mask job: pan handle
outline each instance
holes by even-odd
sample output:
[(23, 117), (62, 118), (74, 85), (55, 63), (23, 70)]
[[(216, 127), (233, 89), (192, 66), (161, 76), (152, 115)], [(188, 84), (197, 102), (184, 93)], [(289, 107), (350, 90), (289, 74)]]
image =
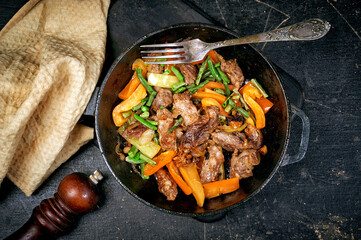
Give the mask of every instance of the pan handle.
[(285, 166), (291, 164), (301, 161), (304, 157), (306, 153), (308, 145), (310, 132), (310, 122), (308, 117), (302, 110), (295, 106), (295, 105), (291, 104), (291, 110), (293, 114), (299, 117), (302, 121), (302, 129), (301, 140), (299, 148), (298, 153), (292, 156), (286, 153), (281, 164), (281, 166)]

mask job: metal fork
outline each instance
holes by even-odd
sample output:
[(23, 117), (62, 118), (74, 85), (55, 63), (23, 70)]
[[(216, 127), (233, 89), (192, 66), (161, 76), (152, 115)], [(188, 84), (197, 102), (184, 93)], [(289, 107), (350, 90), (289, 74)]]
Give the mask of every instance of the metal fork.
[[(172, 53), (172, 55), (152, 56), (143, 56), (142, 58), (146, 60), (156, 60), (154, 61), (148, 61), (149, 64), (176, 64), (196, 62), (202, 60), (210, 50), (222, 47), (245, 44), (266, 42), (285, 41), (289, 41), (293, 40), (297, 41), (308, 40), (315, 40), (321, 38), (327, 34), (331, 26), (328, 22), (320, 19), (310, 19), (305, 21), (297, 23), (293, 25), (278, 29), (240, 38), (211, 43), (207, 43), (197, 39), (176, 43), (141, 45), (140, 48), (172, 48), (170, 49), (142, 50), (141, 54), (158, 53), (162, 53), (159, 55), (166, 53)], [(165, 57), (172, 60), (168, 61), (164, 61)]]

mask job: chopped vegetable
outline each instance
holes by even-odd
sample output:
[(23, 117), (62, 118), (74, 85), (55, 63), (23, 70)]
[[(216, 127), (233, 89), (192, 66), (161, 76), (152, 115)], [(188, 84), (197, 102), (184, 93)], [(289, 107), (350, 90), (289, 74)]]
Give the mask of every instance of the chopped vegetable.
[(142, 75), (142, 69), (138, 69), (140, 68), (136, 69), (136, 71), (138, 78), (142, 84), (145, 88), (148, 93), (150, 94), (156, 91), (149, 85), (147, 81)]
[(205, 80), (205, 81), (199, 84), (199, 85), (189, 89), (189, 91), (194, 92), (203, 87), (209, 82), (209, 80)]
[(149, 179), (149, 176), (144, 175), (144, 168), (146, 165), (146, 163), (141, 163), (140, 165), (141, 171), (141, 175), (142, 179), (146, 180)]
[(163, 72), (163, 75), (167, 75), (171, 73), (171, 71), (169, 70), (167, 70)]
[(173, 85), (179, 83), (180, 81), (176, 76), (168, 75), (153, 73), (149, 73), (148, 76), (148, 81), (149, 85), (166, 88), (172, 88)]
[(263, 88), (257, 81), (256, 79), (251, 79), (252, 84), (257, 88), (258, 88), (258, 89), (262, 94), (265, 99), (266, 97), (267, 99), (268, 95)]
[(152, 158), (158, 153), (161, 148), (160, 145), (159, 145), (152, 141), (146, 144), (140, 145), (139, 143), (139, 139), (133, 139), (125, 138), (129, 143), (133, 145), (141, 152), (146, 156), (150, 158)]
[(155, 91), (151, 93), (149, 98), (146, 104), (147, 107), (151, 107), (152, 104), (157, 94), (157, 92)]
[(188, 89), (185, 87), (181, 87), (179, 88), (174, 92), (177, 93), (181, 93), (185, 91), (186, 90)]
[(184, 167), (180, 167), (179, 169), (184, 180), (192, 190), (193, 191), (192, 193), (196, 200), (198, 206), (202, 207), (204, 203), (205, 197), (205, 196), (202, 183), (195, 164), (192, 164), (192, 165)]
[(143, 154), (142, 153), (138, 154), (140, 155), (140, 159), (152, 165), (156, 165), (157, 163), (150, 158), (149, 158)]
[[(204, 88), (208, 88), (213, 89), (218, 88), (224, 90), (225, 90), (225, 88), (224, 84), (217, 82), (208, 82), (204, 87)], [(233, 85), (228, 85), (228, 86), (230, 90), (234, 90), (235, 88), (235, 86)], [(201, 90), (203, 90), (202, 88)]]
[(134, 118), (145, 126), (153, 130), (157, 130), (157, 127), (152, 124), (138, 115), (136, 114), (134, 114)]
[(208, 60), (207, 63), (213, 77), (215, 77), (217, 81), (221, 82), (222, 81), (221, 77), (218, 72), (215, 68), (214, 65), (211, 60)]
[(183, 119), (181, 116), (175, 123), (168, 131), (170, 134), (178, 125), (179, 127), (179, 125), (183, 120)]
[(175, 155), (176, 155), (176, 151), (168, 151), (161, 153), (161, 154), (153, 159), (156, 163), (156, 165), (152, 165), (148, 163), (144, 168), (144, 175), (149, 176), (153, 174), (170, 162), (171, 162)]
[(180, 175), (176, 166), (173, 161), (171, 161), (166, 165), (169, 171), (169, 172), (177, 184), (182, 190), (186, 195), (190, 195), (192, 192), (192, 190), (188, 185), (183, 179)]
[(268, 150), (267, 146), (265, 145), (263, 146), (259, 149), (260, 154), (265, 155), (267, 154)]
[(199, 86), (200, 81), (205, 70), (207, 66), (207, 61), (208, 61), (210, 57), (208, 55), (205, 60), (202, 64), (198, 72), (198, 74), (195, 82), (197, 86), (198, 84)]
[(250, 116), (249, 112), (248, 112), (242, 108), (240, 107), (239, 107), (235, 110), (240, 113), (246, 118), (248, 118)]
[(120, 103), (114, 108), (113, 113), (119, 114), (123, 112), (125, 112), (131, 110), (134, 106), (138, 105), (141, 101), (143, 99), (147, 96), (146, 90), (142, 85), (138, 85), (138, 86), (134, 92), (125, 100)]
[(266, 98), (262, 97), (260, 98), (255, 100), (260, 106), (265, 114), (271, 109), (274, 104)]
[(226, 97), (220, 94), (216, 93), (207, 93), (202, 91), (198, 91), (192, 95), (192, 98), (197, 98), (201, 99), (206, 98), (213, 98), (219, 102), (221, 105), (226, 99)]
[(140, 82), (138, 78), (136, 73), (134, 73), (131, 79), (121, 92), (118, 95), (119, 98), (123, 100), (127, 99), (135, 90), (138, 86), (140, 83)]
[(238, 189), (239, 189), (239, 180), (236, 176), (235, 178), (232, 178), (224, 180), (203, 184), (205, 198), (213, 198), (221, 195), (224, 194), (232, 192)]
[(179, 73), (178, 69), (176, 69), (173, 65), (171, 68), (172, 71), (179, 80), (180, 82), (184, 82), (184, 78), (180, 72)]
[(261, 107), (260, 106), (254, 99), (263, 96), (258, 94), (259, 93), (258, 89), (252, 86), (246, 86), (243, 90), (243, 98), (248, 106), (250, 107), (253, 112), (255, 116), (256, 122), (256, 127), (259, 129), (261, 129), (265, 127), (265, 115)]
[(179, 82), (175, 84), (172, 86), (172, 91), (175, 91), (180, 88), (186, 85), (186, 83), (184, 82)]
[(118, 127), (122, 126), (123, 124), (127, 122), (128, 118), (124, 118), (121, 112), (114, 111), (115, 110), (115, 108), (112, 113), (112, 116), (114, 124)]

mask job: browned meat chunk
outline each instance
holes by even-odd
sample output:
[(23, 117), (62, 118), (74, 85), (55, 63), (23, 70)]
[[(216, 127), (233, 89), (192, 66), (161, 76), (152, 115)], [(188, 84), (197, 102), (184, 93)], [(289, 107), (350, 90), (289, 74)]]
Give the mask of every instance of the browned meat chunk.
[(221, 59), (221, 69), (229, 78), (232, 84), (236, 86), (237, 89), (242, 85), (244, 81), (244, 77), (243, 73), (241, 69), (238, 65), (236, 61), (237, 60), (229, 60), (225, 61), (224, 59)]
[(218, 124), (218, 122), (219, 108), (215, 106), (209, 106), (204, 110), (206, 111), (206, 115), (202, 116), (200, 120), (189, 126), (183, 137), (181, 145), (181, 149), (185, 151), (185, 152), (189, 152), (191, 149), (196, 147), (204, 143), (209, 139), (210, 135), (210, 133), (214, 131)]
[(190, 85), (194, 83), (197, 77), (198, 73), (196, 66), (192, 65), (194, 64), (187, 63), (185, 64), (180, 64), (178, 65), (182, 74), (187, 85)]
[(154, 175), (157, 181), (158, 185), (158, 190), (166, 196), (168, 201), (173, 201), (175, 200), (178, 193), (177, 185), (173, 179), (167, 171), (163, 169), (159, 169)]
[(254, 148), (254, 144), (250, 142), (246, 139), (244, 141), (239, 138), (231, 133), (227, 132), (215, 132), (213, 133), (212, 134), (212, 138), (216, 144), (217, 144), (223, 147), (225, 150), (233, 152), (234, 150), (239, 149), (243, 149)]
[(161, 107), (167, 107), (171, 105), (173, 101), (172, 94), (172, 93), (170, 90), (162, 88), (158, 88), (160, 89), (156, 92), (158, 92), (153, 102), (152, 107), (156, 112)]
[(260, 162), (260, 158), (256, 150), (245, 150), (238, 155), (238, 150), (237, 150), (232, 154), (230, 172), (230, 176), (231, 178), (236, 177), (240, 178), (238, 179), (247, 178), (253, 175), (252, 171), (254, 167), (254, 166), (259, 164)]
[(174, 131), (173, 130), (170, 134), (168, 131), (174, 124), (174, 119), (173, 121), (172, 115), (169, 110), (165, 109), (161, 109), (157, 111), (158, 129), (159, 137), (159, 141), (162, 148), (162, 149), (167, 150), (172, 150), (176, 151), (177, 149), (176, 136), (176, 132)]
[(217, 146), (213, 145), (212, 145), (208, 147), (209, 157), (208, 159), (204, 159), (202, 163), (200, 175), (201, 181), (203, 184), (215, 181), (217, 180), (217, 176), (221, 165), (224, 161), (224, 156), (222, 152)]
[(199, 117), (199, 115), (196, 107), (191, 100), (190, 96), (186, 93), (181, 93), (183, 94), (174, 94), (173, 97), (174, 101), (173, 106), (174, 106), (173, 115), (174, 118), (180, 115), (182, 116), (184, 120), (183, 121), (186, 126), (190, 125), (197, 121)]
[(131, 125), (126, 128), (122, 135), (125, 139), (126, 138), (132, 139), (141, 137), (141, 136), (148, 128), (142, 124), (138, 122), (135, 123)]
[(263, 140), (263, 136), (260, 130), (255, 127), (249, 124), (245, 130), (245, 134), (246, 133), (248, 139), (253, 143), (255, 147), (253, 147), (257, 150), (262, 146)]
[[(147, 69), (148, 73), (159, 73), (159, 74), (164, 72), (164, 67), (161, 66), (161, 64), (148, 64)], [(160, 56), (163, 54), (157, 53), (151, 53), (153, 54), (149, 54), (149, 56)]]

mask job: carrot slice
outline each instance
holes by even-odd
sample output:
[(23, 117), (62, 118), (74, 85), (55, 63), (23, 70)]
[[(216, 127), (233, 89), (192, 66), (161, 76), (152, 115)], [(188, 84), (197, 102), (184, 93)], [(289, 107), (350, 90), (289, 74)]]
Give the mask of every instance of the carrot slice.
[(137, 76), (136, 72), (135, 71), (131, 79), (125, 87), (118, 95), (119, 98), (124, 100), (128, 98), (133, 93), (140, 83), (140, 81)]
[[(204, 91), (205, 88), (216, 89), (214, 88), (219, 88), (225, 90), (225, 86), (221, 83), (217, 82), (208, 82), (205, 86), (199, 89), (199, 91)], [(228, 86), (231, 91), (236, 88), (235, 87), (234, 85), (233, 85), (228, 85)]]
[(205, 198), (212, 198), (235, 191), (235, 190), (239, 189), (239, 180), (236, 176), (235, 178), (228, 179), (204, 184), (203, 185), (205, 196)]
[[(138, 78), (136, 73), (134, 71), (134, 73), (131, 79), (125, 87), (118, 95), (119, 98), (124, 100), (126, 99), (133, 93), (140, 83), (140, 81)], [(147, 68), (143, 60), (141, 59), (137, 59), (133, 62), (132, 66), (132, 70), (134, 70), (138, 68), (142, 69), (142, 73), (143, 77), (145, 77), (147, 72)]]
[(213, 98), (219, 102), (221, 104), (223, 104), (226, 99), (226, 97), (220, 94), (214, 93), (209, 93), (202, 91), (198, 91), (192, 95), (192, 98), (197, 98), (201, 99), (206, 98)]
[(153, 160), (157, 163), (156, 165), (152, 165), (148, 163), (146, 165), (144, 168), (143, 173), (144, 175), (149, 176), (153, 174), (170, 162), (171, 162), (175, 155), (176, 155), (176, 151), (167, 151), (162, 153), (158, 156), (153, 158)]
[(147, 96), (147, 94), (146, 90), (142, 84), (139, 84), (135, 91), (125, 100), (118, 104), (113, 110), (113, 112), (119, 113), (121, 112), (125, 112), (131, 110), (134, 106), (138, 105), (141, 101), (143, 99)]
[(202, 207), (204, 203), (205, 197), (205, 196), (202, 183), (195, 164), (185, 167), (180, 167), (179, 169), (183, 178), (192, 190), (198, 206)]
[(256, 119), (256, 127), (259, 129), (261, 129), (265, 127), (265, 115), (262, 109), (258, 103), (253, 99), (251, 97), (248, 92), (244, 92), (243, 97), (248, 106), (250, 107), (254, 114)]
[(190, 195), (192, 192), (192, 190), (179, 174), (176, 166), (173, 161), (171, 161), (166, 165), (169, 171), (169, 172), (177, 184), (182, 190), (186, 195)]
[(124, 118), (121, 112), (119, 112), (113, 111), (112, 114), (113, 121), (116, 126), (118, 127), (122, 126), (126, 121), (127, 123), (128, 118)]

